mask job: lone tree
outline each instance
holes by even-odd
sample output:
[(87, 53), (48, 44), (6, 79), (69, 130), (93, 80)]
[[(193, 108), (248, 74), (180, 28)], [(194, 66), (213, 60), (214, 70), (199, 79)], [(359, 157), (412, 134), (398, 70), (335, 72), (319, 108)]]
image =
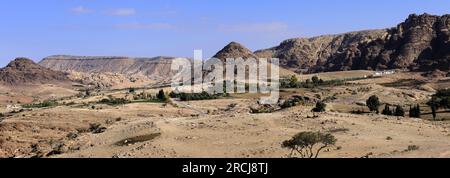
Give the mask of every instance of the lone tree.
[(375, 95), (371, 96), (366, 102), (367, 107), (368, 107), (371, 112), (376, 111), (378, 114), (379, 112), (379, 108), (381, 104), (380, 103), (379, 98)]
[(157, 99), (161, 101), (167, 101), (167, 96), (165, 94), (164, 90), (161, 89), (158, 93), (157, 95)]
[(317, 101), (315, 108), (312, 109), (313, 112), (325, 112), (327, 106), (326, 103), (325, 103), (321, 101), (319, 101), (318, 103)]
[(429, 105), (432, 111), (433, 120), (436, 120), (437, 116), (437, 111), (439, 107), (439, 102), (435, 100), (437, 99), (435, 98), (433, 98), (426, 104)]
[(328, 147), (334, 146), (336, 144), (337, 140), (333, 135), (329, 134), (324, 134), (320, 132), (301, 132), (292, 137), (290, 140), (287, 140), (282, 143), (282, 148), (290, 149), (290, 153), (289, 157), (294, 157), (297, 155), (303, 158), (317, 158), (322, 150)]
[(450, 89), (442, 89), (437, 91), (436, 94), (433, 95), (432, 100), (435, 100), (437, 102), (438, 106), (438, 108), (450, 109)]

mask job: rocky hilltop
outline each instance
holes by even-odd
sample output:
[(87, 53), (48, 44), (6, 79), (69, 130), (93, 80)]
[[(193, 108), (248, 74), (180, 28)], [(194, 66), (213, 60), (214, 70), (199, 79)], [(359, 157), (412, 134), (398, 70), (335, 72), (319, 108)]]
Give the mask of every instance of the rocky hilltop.
[(71, 71), (87, 73), (105, 73), (120, 74), (128, 77), (133, 76), (144, 76), (154, 80), (164, 80), (169, 78), (174, 75), (170, 68), (173, 60), (177, 58), (167, 57), (143, 58), (117, 57), (112, 56), (108, 57), (99, 57), (58, 55), (56, 56), (51, 56), (43, 59), (39, 64), (42, 66), (59, 71)]
[(257, 56), (255, 55), (254, 55), (252, 51), (240, 44), (236, 42), (231, 42), (221, 50), (212, 57), (215, 58), (222, 60), (226, 60), (228, 58), (234, 58), (232, 59), (241, 58), (246, 59), (251, 58), (255, 58), (256, 60)]
[(450, 34), (449, 30), (450, 24), (450, 15), (438, 16), (426, 14), (420, 15), (413, 14), (408, 17), (406, 21), (393, 28), (380, 30), (373, 30), (347, 33), (336, 35), (328, 35), (311, 38), (302, 38), (290, 39), (283, 42), (278, 46), (268, 49), (256, 51), (255, 54), (259, 57), (272, 57), (279, 58), (282, 66), (298, 72), (305, 70), (312, 72), (330, 71), (353, 70), (367, 69), (372, 70), (377, 70), (403, 68), (426, 71), (438, 69), (448, 71), (450, 67)]
[(65, 82), (71, 82), (68, 78), (65, 73), (51, 70), (47, 68), (41, 66), (37, 64), (33, 61), (29, 59), (25, 58), (18, 58), (13, 61), (9, 63), (6, 67), (0, 69), (0, 83), (4, 85), (16, 85), (39, 84), (52, 83)]

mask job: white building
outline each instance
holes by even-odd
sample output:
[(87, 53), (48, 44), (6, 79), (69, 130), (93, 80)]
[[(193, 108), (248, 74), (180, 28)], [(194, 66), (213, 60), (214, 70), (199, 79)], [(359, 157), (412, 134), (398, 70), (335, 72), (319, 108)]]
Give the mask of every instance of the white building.
[(395, 74), (395, 70), (386, 70), (384, 71), (376, 71), (374, 74), (374, 76), (382, 76)]

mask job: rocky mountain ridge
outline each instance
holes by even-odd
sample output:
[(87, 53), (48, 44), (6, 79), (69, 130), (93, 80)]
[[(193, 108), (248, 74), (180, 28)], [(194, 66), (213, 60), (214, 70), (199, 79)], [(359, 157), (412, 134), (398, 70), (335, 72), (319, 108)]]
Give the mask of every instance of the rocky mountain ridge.
[(363, 31), (334, 35), (327, 35), (310, 38), (302, 38), (290, 39), (283, 42), (278, 46), (263, 50), (256, 51), (254, 54), (259, 57), (274, 57), (280, 59), (280, 65), (298, 72), (304, 70), (311, 72), (352, 70), (368, 69), (371, 70), (378, 70), (404, 68), (426, 71), (438, 69), (448, 71), (450, 67), (450, 15), (437, 16), (427, 14), (419, 15), (413, 14), (408, 17), (406, 21), (401, 23), (396, 27), (388, 29)]

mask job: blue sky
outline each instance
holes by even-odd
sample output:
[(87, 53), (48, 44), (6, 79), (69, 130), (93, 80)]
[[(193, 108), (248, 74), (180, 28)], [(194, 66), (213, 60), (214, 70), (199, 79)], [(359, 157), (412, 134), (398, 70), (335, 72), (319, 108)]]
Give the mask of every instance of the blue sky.
[(205, 57), (209, 57), (231, 41), (240, 42), (252, 50), (272, 47), (289, 38), (304, 37), (368, 29), (374, 29), (392, 27), (402, 21), (411, 13), (427, 13), (439, 15), (450, 13), (450, 1), (446, 0), (329, 0), (171, 0), (32, 0), (0, 0), (0, 66), (4, 66), (11, 60), (19, 56), (28, 57), (38, 61), (47, 56), (58, 54), (81, 55), (114, 55), (147, 57), (163, 55), (168, 56), (193, 57), (193, 49), (203, 49)]

